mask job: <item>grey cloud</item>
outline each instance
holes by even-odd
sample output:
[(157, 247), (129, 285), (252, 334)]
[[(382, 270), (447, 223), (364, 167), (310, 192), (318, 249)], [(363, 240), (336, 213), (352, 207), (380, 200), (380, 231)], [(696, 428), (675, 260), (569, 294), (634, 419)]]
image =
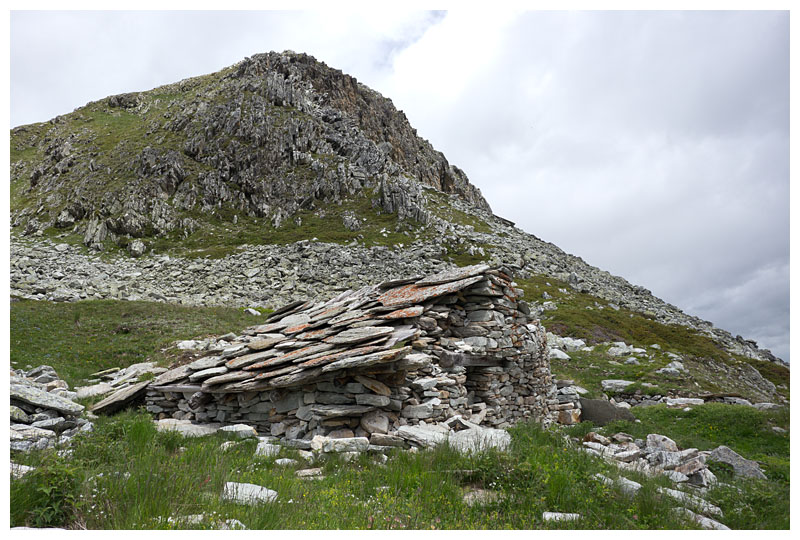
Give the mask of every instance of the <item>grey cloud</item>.
[[(527, 13), (504, 37), (497, 58), (473, 78), (471, 87), (461, 90), (457, 103), (411, 119), (481, 188), (497, 213), (518, 222), (523, 228), (594, 264), (645, 286), (664, 299), (738, 334), (763, 336), (761, 345), (781, 347), (779, 354), (788, 360), (788, 273), (775, 275), (761, 271), (786, 261), (789, 243), (788, 164), (788, 16), (784, 13), (753, 12), (629, 13), (547, 13)], [(761, 312), (758, 324), (747, 314)], [(709, 301), (696, 303), (700, 293)], [(465, 118), (455, 112), (470, 111)]]

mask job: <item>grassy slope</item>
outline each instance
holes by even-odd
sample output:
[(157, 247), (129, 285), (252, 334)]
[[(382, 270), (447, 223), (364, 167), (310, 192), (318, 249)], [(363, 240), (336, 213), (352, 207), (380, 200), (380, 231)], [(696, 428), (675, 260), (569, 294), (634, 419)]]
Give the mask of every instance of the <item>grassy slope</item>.
[[(380, 211), (372, 206), (370, 196), (366, 193), (343, 200), (341, 204), (330, 204), (325, 206), (324, 212), (303, 210), (277, 228), (264, 219), (237, 215), (237, 224), (233, 223), (234, 212), (228, 210), (214, 216), (203, 217), (206, 226), (185, 238), (175, 235), (170, 235), (157, 239), (150, 244), (155, 252), (167, 252), (186, 257), (202, 257), (219, 258), (235, 252), (241, 245), (287, 244), (303, 240), (317, 239), (322, 242), (345, 244), (355, 241), (369, 246), (378, 245), (410, 244), (414, 239), (410, 226), (400, 227), (396, 215)], [(349, 211), (366, 220), (360, 230), (350, 231), (343, 226), (342, 215)]]
[(125, 367), (134, 363), (149, 361), (168, 363), (170, 359), (161, 351), (175, 341), (201, 336), (217, 335), (240, 330), (257, 322), (259, 318), (243, 313), (243, 309), (212, 307), (192, 307), (150, 302), (127, 302), (108, 300), (97, 300), (68, 303), (22, 300), (11, 303), (10, 331), (10, 351), (11, 367), (23, 369), (27, 366), (50, 365), (72, 386), (84, 383), (84, 379), (92, 373), (113, 367)]
[[(683, 394), (724, 393), (756, 399), (747, 384), (736, 378), (722, 376), (709, 365), (709, 361), (730, 365), (748, 364), (758, 370), (761, 375), (774, 384), (782, 395), (789, 397), (789, 369), (783, 366), (728, 353), (708, 337), (684, 326), (659, 323), (647, 315), (622, 308), (614, 309), (606, 299), (575, 291), (566, 283), (546, 275), (533, 275), (526, 279), (516, 278), (517, 285), (525, 292), (524, 298), (530, 302), (542, 302), (546, 292), (558, 308), (544, 312), (540, 320), (549, 331), (559, 335), (583, 339), (590, 345), (607, 342), (622, 341), (648, 350), (649, 358), (637, 366), (623, 364), (625, 357), (612, 359), (605, 354), (608, 346), (598, 347), (592, 352), (572, 352), (568, 361), (552, 360), (551, 367), (557, 377), (571, 379), (590, 390), (592, 397), (601, 393), (600, 380), (614, 378), (637, 381), (637, 385), (630, 387), (651, 394), (663, 394), (670, 390), (676, 390)], [(672, 361), (667, 352), (680, 355), (690, 375), (674, 377), (654, 373)], [(490, 256), (469, 255), (461, 245), (450, 252), (449, 259), (462, 267), (483, 262)], [(655, 343), (662, 349), (648, 348)], [(645, 387), (640, 383), (649, 383), (654, 387)]]
[[(684, 394), (725, 393), (749, 396), (748, 386), (737, 378), (724, 377), (709, 367), (709, 361), (725, 364), (750, 364), (774, 384), (787, 386), (783, 393), (788, 396), (789, 369), (778, 365), (731, 354), (721, 348), (709, 338), (685, 326), (663, 324), (639, 313), (624, 309), (613, 309), (606, 300), (591, 295), (573, 291), (567, 284), (546, 276), (537, 275), (527, 279), (516, 279), (529, 301), (540, 300), (546, 291), (557, 305), (557, 309), (543, 312), (542, 322), (549, 331), (561, 335), (584, 339), (589, 344), (613, 341), (622, 341), (648, 350), (649, 358), (638, 366), (624, 365), (625, 357), (613, 359), (604, 354), (607, 347), (596, 347), (594, 351), (570, 353), (571, 361), (551, 361), (551, 367), (557, 376), (574, 379), (592, 392), (599, 392), (601, 379), (618, 378), (638, 381), (640, 389), (650, 393), (662, 393), (673, 388)], [(667, 352), (680, 355), (690, 375), (675, 377), (656, 374), (655, 370), (662, 368), (672, 361)], [(654, 384), (657, 388), (640, 387), (643, 382)], [(660, 350), (649, 348), (651, 344), (659, 344)]]

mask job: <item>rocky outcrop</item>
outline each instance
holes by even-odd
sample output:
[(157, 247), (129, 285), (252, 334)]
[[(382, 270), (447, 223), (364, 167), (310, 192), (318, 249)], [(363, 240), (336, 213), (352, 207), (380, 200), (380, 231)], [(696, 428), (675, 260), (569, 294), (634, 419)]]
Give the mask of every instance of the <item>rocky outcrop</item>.
[[(674, 483), (702, 489), (718, 483), (716, 476), (708, 469), (707, 461), (716, 461), (732, 465), (737, 475), (753, 478), (766, 478), (757, 463), (746, 459), (725, 446), (720, 446), (712, 451), (702, 451), (695, 448), (681, 449), (671, 438), (658, 434), (650, 434), (644, 439), (636, 439), (624, 433), (616, 433), (609, 438), (591, 431), (584, 438), (582, 442), (584, 451), (602, 457), (607, 461), (623, 470), (633, 471), (651, 476), (660, 475), (666, 476)], [(691, 495), (671, 490), (667, 494), (680, 500), (693, 500)], [(708, 509), (714, 514), (722, 514), (718, 509), (702, 501), (699, 506), (705, 514)]]
[[(422, 185), (456, 196), (472, 206), (490, 211), (489, 205), (460, 169), (453, 166), (412, 128), (402, 111), (396, 110), (392, 102), (348, 76), (307, 55), (288, 52), (256, 55), (220, 72), (140, 93), (114, 96), (53, 120), (50, 125), (23, 126), (12, 130), (14, 148), (26, 148), (39, 159), (19, 159), (12, 168), (12, 181), (25, 195), (25, 202), (12, 203), (13, 223), (29, 233), (48, 227), (74, 228), (85, 236), (85, 245), (101, 250), (106, 239), (122, 242), (130, 238), (161, 236), (174, 232), (189, 234), (216, 214), (239, 213), (279, 225), (302, 209), (356, 195), (373, 198), (375, 204), (403, 219), (426, 223), (430, 218), (418, 187)], [(94, 127), (114, 118), (112, 131)]]

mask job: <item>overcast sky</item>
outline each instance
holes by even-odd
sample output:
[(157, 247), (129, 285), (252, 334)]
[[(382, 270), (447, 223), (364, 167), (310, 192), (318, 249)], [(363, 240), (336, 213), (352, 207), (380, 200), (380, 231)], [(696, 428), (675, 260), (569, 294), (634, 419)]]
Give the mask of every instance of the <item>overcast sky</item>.
[(479, 187), (496, 213), (516, 222), (521, 228), (595, 265), (647, 288), (657, 296), (736, 335), (741, 334), (789, 361), (789, 12), (392, 12), (338, 11), (324, 12), (11, 12), (11, 126), (46, 120), (111, 94), (148, 89), (187, 77), (213, 72), (258, 52), (290, 50), (305, 52), (349, 74), (388, 97), (405, 112), (414, 127)]

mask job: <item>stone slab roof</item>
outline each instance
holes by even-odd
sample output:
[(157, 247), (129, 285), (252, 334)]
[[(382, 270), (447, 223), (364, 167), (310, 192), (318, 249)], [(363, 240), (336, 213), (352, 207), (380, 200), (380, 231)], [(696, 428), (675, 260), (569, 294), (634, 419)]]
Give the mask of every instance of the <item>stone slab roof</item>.
[(167, 371), (152, 381), (151, 389), (169, 391), (187, 391), (198, 390), (210, 393), (234, 393), (293, 387), (330, 377), (344, 370), (356, 371), (390, 364), (399, 369), (407, 369), (429, 356), (414, 352), (412, 344), (422, 333), (419, 328), (420, 318), (437, 300), (449, 295), (456, 295), (455, 303), (466, 296), (506, 297), (511, 285), (511, 278), (501, 271), (481, 264), (456, 269), (420, 278), (390, 281), (343, 293), (325, 302), (298, 301), (276, 310), (260, 325), (249, 328), (232, 343), (188, 364)]

